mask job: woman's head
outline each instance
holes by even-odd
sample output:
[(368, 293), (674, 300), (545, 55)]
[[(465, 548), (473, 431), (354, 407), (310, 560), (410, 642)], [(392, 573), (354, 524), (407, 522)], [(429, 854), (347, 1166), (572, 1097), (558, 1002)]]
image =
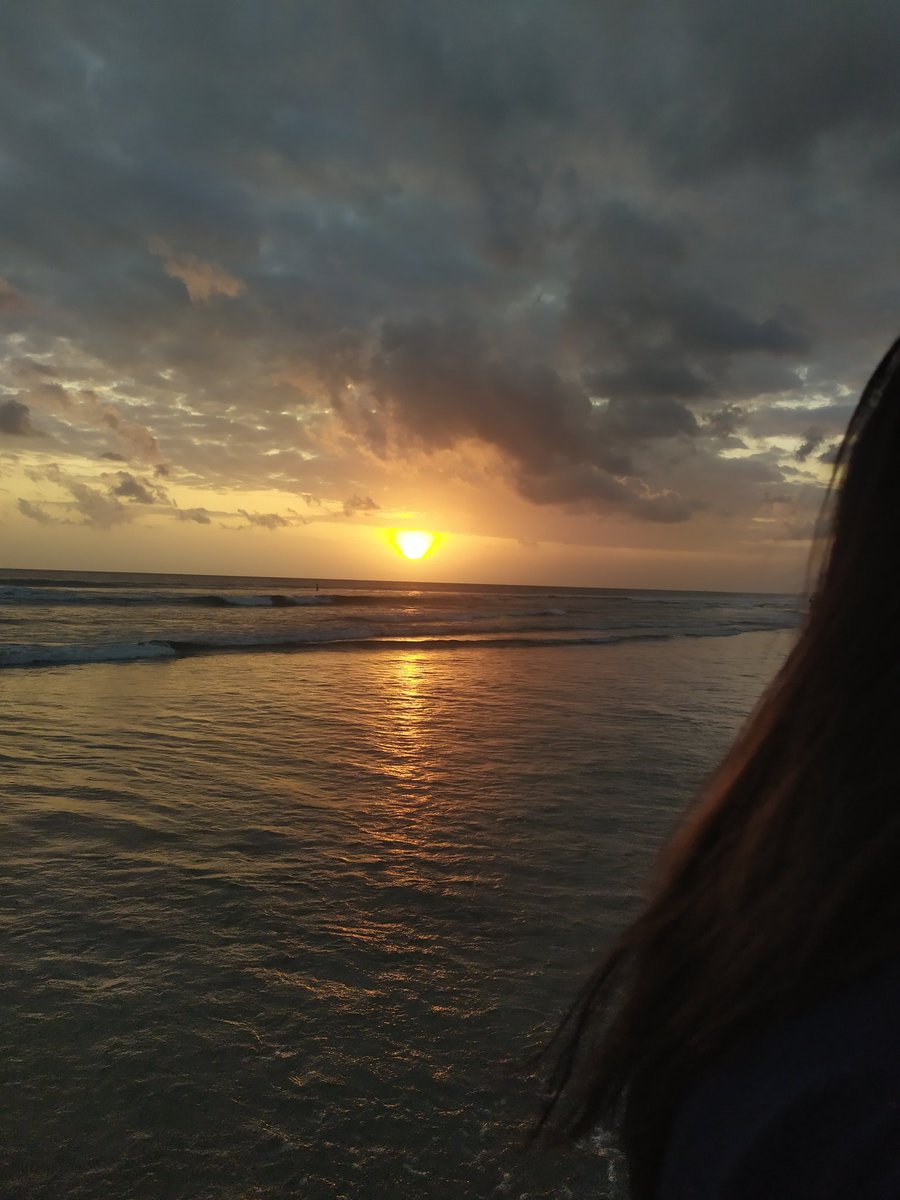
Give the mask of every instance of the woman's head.
[(892, 569), (900, 538), (900, 339), (876, 368), (855, 411), (840, 449), (822, 527), (823, 557), (808, 618), (786, 662), (660, 860), (651, 894), (640, 916), (621, 934), (567, 1016), (550, 1050), (552, 1066), (542, 1128), (576, 1136), (598, 1123), (617, 1127), (629, 1163), (636, 1200), (651, 1197), (674, 1112), (697, 1073), (749, 1035), (900, 951), (900, 680), (900, 606)]

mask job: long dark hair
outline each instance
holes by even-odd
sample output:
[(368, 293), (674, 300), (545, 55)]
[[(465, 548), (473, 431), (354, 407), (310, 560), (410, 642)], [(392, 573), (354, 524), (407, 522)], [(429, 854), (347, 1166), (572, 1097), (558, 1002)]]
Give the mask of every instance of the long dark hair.
[(824, 516), (824, 553), (807, 618), (792, 651), (737, 740), (659, 859), (650, 896), (638, 918), (620, 935), (566, 1016), (548, 1052), (548, 1086), (538, 1131), (577, 1137), (598, 1125), (615, 1131), (627, 1161), (634, 1200), (650, 1200), (656, 1189), (667, 1139), (679, 1104), (699, 1072), (750, 1036), (900, 953), (900, 600), (890, 563), (900, 554), (900, 338), (879, 363), (863, 393), (839, 450)]

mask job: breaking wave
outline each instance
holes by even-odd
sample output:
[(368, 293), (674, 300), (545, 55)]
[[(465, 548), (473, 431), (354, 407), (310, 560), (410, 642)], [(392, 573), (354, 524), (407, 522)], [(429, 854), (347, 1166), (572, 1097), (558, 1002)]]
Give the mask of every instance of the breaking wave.
[(144, 659), (158, 659), (175, 657), (178, 652), (173, 645), (167, 642), (116, 642), (107, 644), (84, 645), (75, 644), (63, 645), (54, 644), (42, 645), (8, 645), (0, 647), (0, 667), (58, 666), (91, 663), (133, 662)]
[(0, 667), (33, 667), (162, 660), (199, 655), (258, 652), (291, 652), (373, 650), (412, 650), (435, 652), (460, 649), (570, 647), (599, 646), (641, 641), (667, 641), (689, 638), (734, 636), (751, 631), (772, 631), (772, 623), (760, 623), (755, 626), (740, 622), (730, 626), (688, 628), (676, 630), (641, 630), (595, 634), (581, 634), (562, 631), (555, 633), (490, 632), (461, 636), (455, 634), (410, 636), (364, 635), (306, 637), (258, 636), (226, 638), (204, 637), (151, 641), (102, 643), (91, 645), (8, 645), (0, 648)]
[[(227, 592), (202, 594), (183, 591), (97, 590), (93, 586), (82, 588), (17, 583), (0, 587), (0, 604), (69, 606), (164, 607), (196, 606), (217, 608), (355, 606), (398, 605), (398, 595), (323, 593), (304, 594)], [(425, 596), (417, 595), (416, 605), (441, 602), (440, 593)]]

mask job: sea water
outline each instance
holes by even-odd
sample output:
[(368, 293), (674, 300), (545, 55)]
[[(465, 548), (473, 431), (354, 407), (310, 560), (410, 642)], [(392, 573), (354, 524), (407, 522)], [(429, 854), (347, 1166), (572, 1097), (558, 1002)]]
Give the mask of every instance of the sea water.
[(432, 588), (323, 581), (198, 579), (5, 572), (0, 581), (0, 840), (0, 904), (6, 963), (0, 981), (0, 1193), (25, 1198), (183, 1197), (189, 1200), (583, 1198), (609, 1195), (605, 1163), (590, 1144), (551, 1158), (522, 1154), (519, 1133), (535, 1099), (519, 1068), (552, 1027), (592, 960), (635, 909), (652, 856), (784, 657), (800, 614), (794, 597), (507, 588)]

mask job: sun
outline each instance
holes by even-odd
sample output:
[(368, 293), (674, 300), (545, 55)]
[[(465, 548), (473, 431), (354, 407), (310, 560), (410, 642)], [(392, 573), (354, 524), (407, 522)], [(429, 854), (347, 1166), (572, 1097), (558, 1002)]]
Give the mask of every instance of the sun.
[(411, 560), (417, 560), (426, 556), (434, 547), (436, 540), (435, 533), (419, 530), (398, 530), (393, 532), (391, 539), (398, 552), (404, 557)]

